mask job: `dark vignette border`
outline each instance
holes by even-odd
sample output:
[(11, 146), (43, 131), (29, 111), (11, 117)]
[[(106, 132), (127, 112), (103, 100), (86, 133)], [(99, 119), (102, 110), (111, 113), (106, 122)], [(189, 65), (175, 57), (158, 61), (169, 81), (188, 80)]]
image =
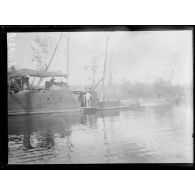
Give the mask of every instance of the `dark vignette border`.
[[(1, 112), (0, 119), (0, 169), (9, 170), (191, 170), (195, 168), (193, 163), (161, 163), (155, 164), (151, 163), (123, 164), (60, 164), (38, 165), (19, 165), (21, 164), (13, 165), (8, 165), (8, 126), (7, 103), (7, 33), (12, 32), (58, 32), (62, 31), (66, 32), (99, 31), (160, 31), (175, 30), (173, 31), (182, 30), (192, 30), (193, 34), (193, 74), (194, 72), (194, 25), (162, 25), (164, 26), (156, 25), (139, 25), (131, 26), (127, 25), (123, 26), (119, 25), (100, 25), (96, 26), (92, 25), (83, 25), (81, 26), (75, 25), (62, 26), (54, 25), (6, 25), (4, 26), (0, 26), (0, 68), (1, 78), (0, 91), (1, 91), (0, 100), (1, 104), (0, 109)], [(193, 86), (194, 84), (194, 75), (193, 77)], [(193, 143), (193, 152), (194, 150), (194, 141)], [(193, 100), (193, 106), (194, 104), (194, 98)], [(193, 140), (194, 138), (194, 132), (193, 134)], [(194, 88), (193, 93), (194, 95)], [(193, 112), (194, 115), (194, 109)]]

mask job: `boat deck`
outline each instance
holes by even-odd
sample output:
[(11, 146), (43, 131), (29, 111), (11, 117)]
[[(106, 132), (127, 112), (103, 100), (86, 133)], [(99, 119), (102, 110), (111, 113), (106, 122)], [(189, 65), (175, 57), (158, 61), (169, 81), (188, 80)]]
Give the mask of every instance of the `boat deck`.
[(90, 107), (92, 108), (86, 107), (82, 107), (80, 108), (82, 112), (86, 112), (84, 113), (89, 112), (93, 112), (107, 110), (120, 110), (134, 108), (132, 107), (139, 106), (137, 104), (133, 104), (131, 105), (120, 106), (110, 107)]
[(140, 105), (133, 104), (131, 105), (120, 106), (110, 107), (82, 107), (74, 109), (70, 109), (54, 110), (48, 110), (36, 109), (32, 111), (18, 110), (10, 112), (12, 111), (9, 111), (8, 114), (9, 116), (20, 115), (38, 114), (61, 113), (66, 113), (81, 112), (89, 114), (91, 114), (95, 113), (99, 111), (110, 110), (119, 110), (130, 109), (138, 106)]

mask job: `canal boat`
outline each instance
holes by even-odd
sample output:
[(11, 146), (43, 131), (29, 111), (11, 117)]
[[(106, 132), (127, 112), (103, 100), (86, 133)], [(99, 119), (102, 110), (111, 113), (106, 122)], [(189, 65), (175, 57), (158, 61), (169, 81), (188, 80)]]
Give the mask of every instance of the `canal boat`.
[[(79, 112), (80, 110), (78, 102), (73, 98), (72, 93), (69, 88), (67, 84), (63, 82), (53, 82), (51, 83), (51, 78), (63, 77), (66, 75), (53, 73), (48, 71), (47, 74), (43, 74), (39, 73), (36, 77), (42, 78), (46, 78), (50, 79), (50, 81), (45, 81), (45, 85), (38, 88), (35, 88), (30, 85), (25, 83), (27, 77), (33, 75), (29, 73), (28, 75), (20, 73), (9, 75), (8, 80), (8, 115), (12, 115), (35, 114), (47, 113), (66, 112)], [(12, 84), (15, 83), (15, 85)], [(18, 86), (16, 87), (13, 86)]]

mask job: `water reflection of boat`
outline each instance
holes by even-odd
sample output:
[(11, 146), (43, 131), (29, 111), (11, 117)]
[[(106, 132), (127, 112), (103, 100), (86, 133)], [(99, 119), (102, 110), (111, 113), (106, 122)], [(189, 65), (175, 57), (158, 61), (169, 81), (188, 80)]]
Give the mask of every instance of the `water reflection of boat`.
[(115, 116), (119, 116), (120, 114), (120, 110), (102, 110), (98, 112), (95, 114), (99, 117), (106, 117)]
[[(57, 143), (61, 143), (58, 141), (61, 140), (63, 144), (65, 144), (66, 151), (65, 151), (67, 158), (67, 163), (71, 163), (71, 156), (73, 145), (71, 141), (71, 132), (72, 134), (71, 126), (75, 124), (80, 123), (80, 114), (74, 114), (70, 115), (64, 114), (42, 114), (38, 115), (28, 115), (12, 116), (8, 117), (8, 126), (9, 140), (10, 144), (14, 142), (17, 142), (23, 145), (23, 151), (29, 151), (31, 156), (31, 160), (35, 160), (43, 158), (43, 152), (48, 158), (53, 156), (52, 150), (57, 147)], [(17, 160), (20, 160), (20, 157), (17, 157)], [(18, 146), (16, 144), (14, 147)], [(11, 150), (8, 151), (11, 152)]]
[[(49, 149), (53, 147), (55, 145), (54, 138), (53, 134), (51, 132), (47, 132), (46, 134), (46, 132), (42, 134), (36, 135), (36, 137), (33, 137), (30, 131), (27, 130), (24, 134), (23, 137), (23, 142), (24, 150), (28, 150), (36, 148)], [(32, 145), (32, 139), (34, 143)]]
[(115, 116), (119, 116), (120, 114), (120, 110), (106, 110), (102, 111), (93, 113), (85, 113), (81, 114), (80, 123), (84, 125), (87, 125), (91, 127), (96, 127), (98, 118), (111, 117)]
[(104, 156), (105, 156), (106, 163), (108, 163), (112, 160), (111, 159), (113, 156), (110, 149), (110, 145), (109, 141), (108, 130), (106, 124), (104, 116), (102, 119), (103, 119), (103, 127), (104, 141), (105, 152)]
[(120, 110), (106, 110), (104, 111), (98, 112), (95, 114), (85, 114), (81, 115), (81, 123), (90, 127), (91, 128), (97, 128), (97, 120), (100, 119), (102, 120), (103, 127), (102, 125), (103, 136), (104, 152), (105, 163), (110, 163), (113, 157), (112, 150), (111, 152), (110, 144), (108, 128), (106, 124), (106, 117), (111, 117), (111, 122), (113, 118), (113, 117), (121, 115), (120, 114)]
[(73, 162), (72, 161), (72, 157), (71, 153), (73, 152), (73, 145), (70, 139), (70, 136), (67, 136), (66, 139), (66, 157), (67, 155), (66, 163), (68, 164), (72, 164)]
[(65, 114), (60, 113), (56, 114), (44, 114), (30, 115), (10, 116), (8, 118), (8, 130), (9, 134), (19, 134), (24, 133), (27, 131), (47, 131), (60, 132), (68, 129), (72, 126), (71, 125), (78, 123), (80, 120), (80, 113), (76, 113), (69, 115), (71, 114)]

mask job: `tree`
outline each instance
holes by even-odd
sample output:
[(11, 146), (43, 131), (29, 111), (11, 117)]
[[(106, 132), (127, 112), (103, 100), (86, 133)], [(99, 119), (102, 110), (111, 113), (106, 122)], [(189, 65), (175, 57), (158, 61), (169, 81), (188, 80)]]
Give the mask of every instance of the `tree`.
[(33, 44), (30, 45), (32, 50), (32, 60), (40, 70), (44, 70), (47, 66), (48, 60), (49, 55), (50, 57), (50, 48), (51, 38), (49, 36), (45, 35), (46, 36), (36, 36), (34, 39)]

